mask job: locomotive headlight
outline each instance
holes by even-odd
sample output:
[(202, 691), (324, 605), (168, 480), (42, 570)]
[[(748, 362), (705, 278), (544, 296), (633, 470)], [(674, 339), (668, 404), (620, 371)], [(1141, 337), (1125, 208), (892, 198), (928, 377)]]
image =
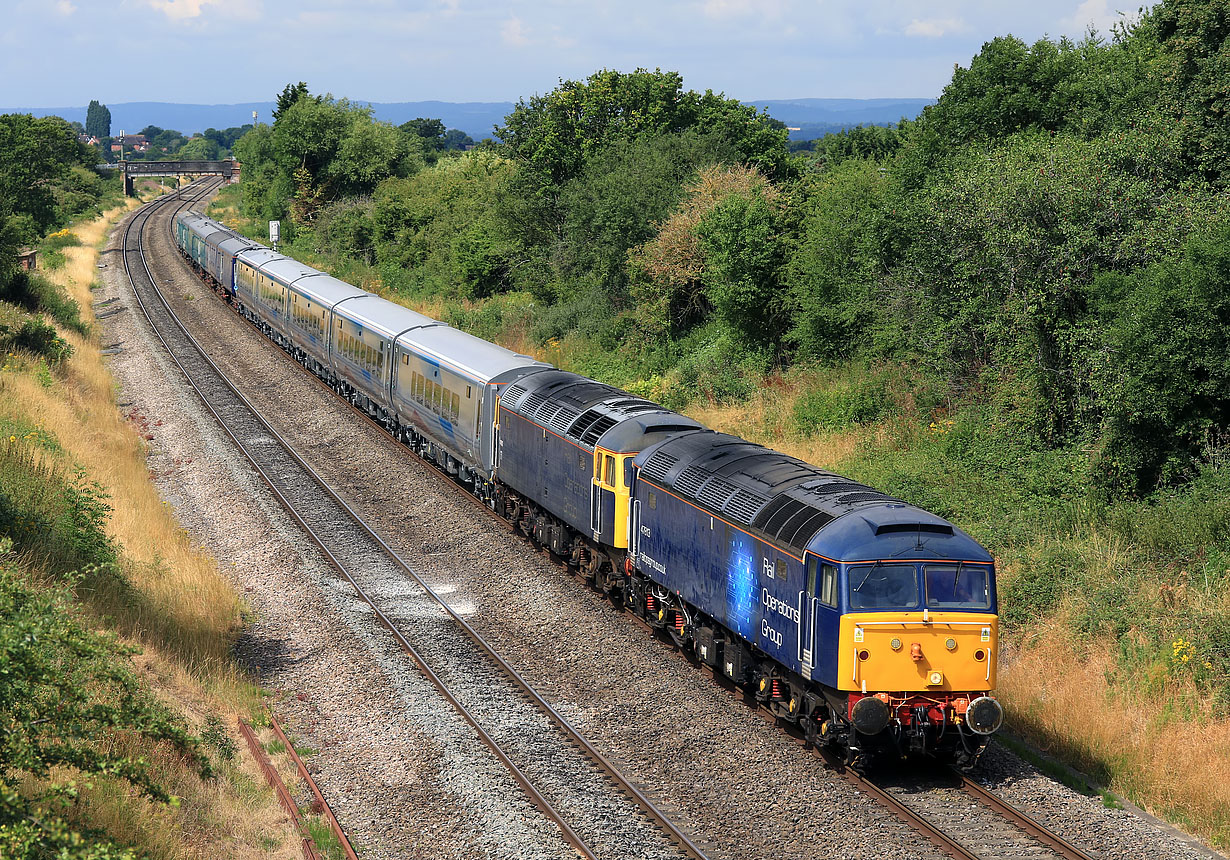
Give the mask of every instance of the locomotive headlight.
[(948, 638), (945, 643), (946, 647), (949, 651), (953, 651), (957, 648), (957, 644), (954, 638)]
[(902, 641), (898, 638), (893, 638), (890, 643), (890, 647), (895, 651), (899, 651), (902, 646)]

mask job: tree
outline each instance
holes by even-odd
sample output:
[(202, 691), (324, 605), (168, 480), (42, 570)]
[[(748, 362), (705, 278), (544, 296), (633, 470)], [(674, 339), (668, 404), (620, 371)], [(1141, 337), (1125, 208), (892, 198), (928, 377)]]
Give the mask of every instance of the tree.
[(564, 218), (562, 235), (555, 252), (555, 265), (560, 274), (561, 292), (566, 296), (600, 284), (618, 305), (627, 295), (627, 257), (629, 249), (653, 238), (656, 223), (666, 218), (684, 193), (684, 186), (702, 165), (738, 160), (738, 152), (723, 138), (715, 134), (703, 136), (692, 130), (631, 140), (617, 139), (589, 159), (583, 172), (566, 184), (559, 199)]
[(618, 138), (628, 140), (691, 129), (699, 133), (718, 132), (731, 141), (744, 159), (774, 176), (785, 164), (786, 130), (772, 127), (768, 115), (708, 90), (703, 94), (684, 90), (679, 73), (638, 69), (630, 74), (606, 69), (592, 75), (583, 82), (563, 81), (550, 94), (520, 101), (496, 131), (511, 155), (536, 176), (543, 191), (550, 196), (581, 171), (587, 158)]
[(1099, 473), (1106, 486), (1139, 494), (1189, 479), (1215, 456), (1224, 457), (1230, 434), (1230, 297), (1225, 285), (1230, 281), (1230, 226), (1224, 223), (1188, 240), (1179, 252), (1129, 276), (1107, 273), (1098, 281), (1099, 290), (1126, 296), (1108, 332), (1099, 373), (1106, 405)]
[(87, 109), (85, 128), (87, 134), (100, 140), (110, 137), (111, 119), (111, 113), (105, 105), (101, 105), (97, 100), (92, 100)]
[(1168, 0), (1154, 7), (1146, 25), (1154, 28), (1160, 49), (1157, 61), (1166, 112), (1178, 121), (1189, 160), (1211, 180), (1224, 175), (1230, 165), (1230, 131), (1226, 109), (1230, 102), (1230, 11), (1222, 0)]
[(771, 196), (775, 193), (760, 173), (750, 167), (713, 165), (700, 170), (696, 177), (684, 187), (684, 196), (668, 216), (655, 225), (656, 235), (628, 253), (634, 314), (638, 327), (651, 339), (675, 336), (706, 319), (712, 309), (711, 297), (705, 288), (707, 257), (700, 235), (701, 224), (723, 201), (732, 196)]
[(296, 84), (287, 84), (277, 98), (277, 104), (272, 114), (275, 122), (281, 118), (289, 108), (299, 101), (309, 96), (308, 85), (301, 81)]
[(40, 234), (57, 222), (56, 200), (51, 184), (66, 175), (71, 165), (78, 162), (80, 152), (76, 137), (68, 123), (57, 117), (36, 117), (26, 114), (0, 115), (0, 151), (6, 154), (0, 170), (0, 214), (24, 215), (30, 218)]
[(773, 346), (778, 333), (777, 316), (780, 310), (777, 283), (784, 251), (780, 213), (770, 186), (763, 186), (757, 194), (729, 194), (701, 219), (696, 232), (706, 261), (702, 278), (708, 299), (718, 319), (746, 346), (760, 348)]
[(197, 137), (188, 141), (176, 154), (179, 159), (189, 161), (216, 161), (221, 154), (218, 143), (214, 139), (207, 137)]

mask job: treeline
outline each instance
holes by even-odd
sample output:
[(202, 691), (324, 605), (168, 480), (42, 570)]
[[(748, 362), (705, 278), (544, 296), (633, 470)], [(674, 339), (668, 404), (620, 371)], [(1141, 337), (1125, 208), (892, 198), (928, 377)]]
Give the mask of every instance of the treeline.
[(782, 124), (718, 94), (686, 91), (677, 73), (603, 71), (519, 103), (491, 141), (463, 154), (431, 151), (417, 135), (374, 121), (366, 110), (289, 86), (273, 125), (261, 125), (238, 142), (247, 215), (286, 220), (297, 248), (367, 264), (384, 289), (411, 297), (441, 296), (455, 302), (451, 319), (491, 336), (519, 324), (539, 343), (568, 341), (577, 368), (678, 404), (700, 392), (715, 399), (744, 397), (770, 370), (802, 362), (896, 361), (942, 385), (946, 404), (979, 403), (1035, 448), (1077, 447), (1090, 452), (1090, 480), (1110, 494), (1139, 494), (1187, 480), (1225, 456), (1230, 437), (1229, 342), (1230, 223), (1225, 188), (1230, 131), (1222, 111), (1229, 22), (1216, 0), (1168, 0), (1104, 38), (1023, 43), (1010, 35), (989, 41), (918, 120), (892, 128), (861, 128), (823, 138), (811, 153), (790, 153)]
[(35, 249), (43, 267), (63, 263), (62, 247), (78, 242), (72, 234), (59, 230), (73, 218), (99, 209), (105, 201), (119, 198), (121, 191), (118, 177), (103, 178), (93, 169), (98, 160), (93, 148), (80, 143), (72, 126), (61, 118), (12, 114), (0, 115), (0, 150), (6, 154), (0, 165), (0, 352), (21, 351), (39, 356), (51, 366), (59, 364), (72, 350), (56, 330), (53, 323), (84, 333), (77, 304), (58, 287), (19, 265), (19, 251)]

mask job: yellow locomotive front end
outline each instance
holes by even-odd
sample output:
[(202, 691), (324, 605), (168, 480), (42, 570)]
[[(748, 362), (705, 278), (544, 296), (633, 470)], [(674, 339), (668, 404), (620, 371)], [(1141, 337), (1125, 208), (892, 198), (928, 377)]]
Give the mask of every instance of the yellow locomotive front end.
[(850, 565), (845, 570), (846, 600), (837, 625), (835, 686), (844, 704), (847, 724), (855, 731), (847, 743), (855, 755), (866, 752), (936, 756), (958, 764), (972, 763), (1001, 724), (1004, 712), (993, 694), (997, 681), (998, 630), (992, 565), (966, 562), (893, 560)]

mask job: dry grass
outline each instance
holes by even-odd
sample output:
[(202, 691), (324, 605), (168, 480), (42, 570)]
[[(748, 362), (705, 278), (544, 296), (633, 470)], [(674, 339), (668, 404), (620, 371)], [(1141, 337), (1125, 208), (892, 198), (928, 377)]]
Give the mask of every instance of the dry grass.
[[(0, 414), (52, 433), (64, 453), (47, 454), (83, 468), (87, 478), (103, 486), (113, 510), (107, 529), (123, 548), (125, 575), (142, 599), (111, 612), (124, 637), (143, 647), (136, 667), (157, 695), (199, 729), (209, 715), (220, 717), (241, 753), (232, 764), (220, 764), (218, 780), (202, 780), (175, 755), (145, 746), (132, 751), (151, 760), (159, 782), (182, 800), (178, 807), (164, 808), (133, 796), (127, 784), (100, 778), (81, 795), (82, 817), (123, 843), (134, 844), (151, 857), (295, 857), (297, 839), (234, 728), (236, 716), (259, 706), (259, 695), (244, 672), (230, 658), (230, 646), (243, 618), (244, 604), (217, 570), (217, 562), (193, 543), (149, 480), (145, 442), (114, 403), (115, 382), (104, 365), (96, 337), (60, 332), (73, 346), (73, 355), (55, 375), (15, 371), (0, 376)], [(131, 200), (98, 219), (73, 228), (83, 244), (65, 249), (66, 265), (45, 275), (65, 288), (79, 304), (83, 321), (94, 323), (91, 286), (97, 273), (98, 253), (115, 218), (139, 204)]]
[(1001, 674), (1000, 693), (1008, 708), (1013, 726), (1043, 748), (1108, 781), (1108, 787), (1155, 814), (1180, 823), (1223, 847), (1230, 844), (1230, 721), (1189, 721), (1176, 718), (1169, 703), (1194, 697), (1194, 692), (1170, 685), (1160, 697), (1116, 696), (1107, 680), (1114, 672), (1114, 659), (1105, 644), (1072, 641), (1061, 622), (1056, 621), (1038, 634)]
[(806, 437), (799, 436), (790, 425), (789, 420), (796, 403), (817, 381), (812, 373), (804, 372), (786, 376), (778, 373), (768, 377), (749, 399), (737, 404), (718, 404), (695, 401), (684, 410), (688, 416), (715, 430), (740, 436), (753, 442), (767, 446), (822, 468), (833, 470), (852, 458), (870, 440), (881, 435), (878, 427), (857, 427)]
[[(204, 675), (230, 671), (229, 645), (244, 608), (227, 581), (219, 573), (214, 560), (194, 547), (150, 482), (143, 441), (114, 404), (114, 381), (102, 362), (97, 339), (66, 332), (75, 352), (54, 385), (47, 387), (34, 376), (16, 373), (5, 378), (0, 397), (0, 409), (9, 414), (31, 416), (58, 439), (70, 461), (79, 465), (109, 494), (114, 511), (109, 521), (109, 532), (123, 545), (126, 557), (133, 562), (129, 575), (134, 586), (147, 598), (128, 631), (147, 645), (170, 650)], [(65, 287), (81, 306), (83, 320), (93, 324), (90, 285), (97, 270), (96, 246), (105, 234), (106, 225), (121, 209), (77, 229), (83, 245), (65, 249), (66, 265), (48, 276)]]

